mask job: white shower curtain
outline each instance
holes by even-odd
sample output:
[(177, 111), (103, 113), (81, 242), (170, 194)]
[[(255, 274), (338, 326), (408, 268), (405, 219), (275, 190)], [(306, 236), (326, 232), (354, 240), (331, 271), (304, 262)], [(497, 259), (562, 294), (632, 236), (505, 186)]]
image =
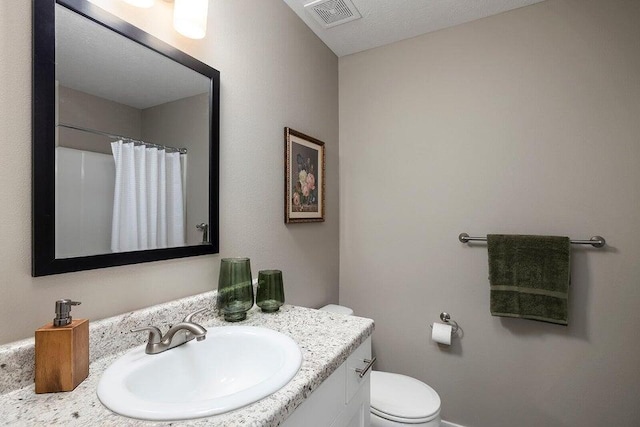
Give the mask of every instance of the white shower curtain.
[(180, 246), (185, 245), (185, 221), (182, 165), (186, 160), (178, 153), (168, 153), (164, 150), (145, 146), (136, 146), (132, 143), (119, 140), (111, 144), (116, 170), (113, 212), (111, 248), (113, 252), (119, 252)]

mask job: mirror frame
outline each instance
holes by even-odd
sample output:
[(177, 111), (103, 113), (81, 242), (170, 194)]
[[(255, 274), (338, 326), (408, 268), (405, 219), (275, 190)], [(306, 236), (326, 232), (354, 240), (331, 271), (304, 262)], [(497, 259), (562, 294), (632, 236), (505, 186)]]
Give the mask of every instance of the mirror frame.
[[(70, 272), (209, 254), (219, 253), (219, 176), (220, 72), (211, 67), (96, 6), (85, 0), (33, 0), (33, 113), (32, 170), (33, 174), (32, 209), (32, 273), (34, 277)], [(209, 211), (209, 229), (210, 243), (198, 245), (57, 259), (55, 255), (55, 112), (56, 105), (55, 84), (55, 7), (57, 3), (133, 41), (183, 65), (211, 79), (210, 114)]]

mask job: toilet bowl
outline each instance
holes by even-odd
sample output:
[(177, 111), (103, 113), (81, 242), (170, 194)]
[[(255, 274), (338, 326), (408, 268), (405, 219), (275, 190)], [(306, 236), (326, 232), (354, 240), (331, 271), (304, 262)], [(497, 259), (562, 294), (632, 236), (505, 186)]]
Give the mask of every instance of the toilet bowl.
[[(441, 423), (440, 413), (441, 401), (436, 391), (426, 384), (414, 378), (399, 374), (376, 371), (372, 371), (370, 376), (371, 384), (371, 427), (399, 427), (403, 426), (420, 427), (440, 427)], [(346, 315), (353, 315), (353, 310), (347, 307), (331, 304), (321, 308), (320, 310)]]

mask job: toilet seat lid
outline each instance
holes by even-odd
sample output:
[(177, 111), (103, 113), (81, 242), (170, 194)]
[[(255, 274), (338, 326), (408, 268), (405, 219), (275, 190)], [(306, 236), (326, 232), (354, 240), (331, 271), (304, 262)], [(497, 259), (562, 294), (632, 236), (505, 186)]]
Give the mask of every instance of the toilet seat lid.
[(375, 371), (371, 371), (371, 411), (381, 417), (397, 421), (405, 420), (409, 423), (427, 422), (439, 413), (441, 404), (440, 398), (436, 391), (426, 384), (414, 378), (405, 375)]

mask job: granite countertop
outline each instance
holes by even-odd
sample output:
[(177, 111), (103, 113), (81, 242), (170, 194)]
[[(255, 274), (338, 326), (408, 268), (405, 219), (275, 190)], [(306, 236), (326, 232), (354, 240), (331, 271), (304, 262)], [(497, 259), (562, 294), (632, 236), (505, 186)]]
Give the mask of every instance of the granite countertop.
[[(215, 292), (203, 294), (96, 322), (90, 327), (90, 376), (73, 391), (65, 393), (35, 394), (33, 382), (33, 339), (0, 346), (0, 409), (3, 423), (18, 425), (99, 425), (103, 426), (132, 425), (239, 426), (278, 426), (373, 332), (373, 320), (331, 313), (297, 306), (285, 305), (277, 313), (263, 313), (256, 307), (250, 310), (246, 320), (235, 324), (267, 327), (283, 333), (294, 339), (302, 350), (303, 360), (300, 370), (290, 382), (274, 394), (245, 407), (223, 414), (210, 417), (183, 421), (161, 422), (136, 420), (115, 414), (101, 404), (96, 394), (97, 385), (104, 370), (126, 351), (144, 342), (146, 334), (129, 334), (129, 328), (150, 324), (158, 325), (165, 332), (170, 322), (179, 321), (189, 311), (213, 304)], [(230, 324), (215, 315), (205, 316), (194, 319), (207, 328)]]

